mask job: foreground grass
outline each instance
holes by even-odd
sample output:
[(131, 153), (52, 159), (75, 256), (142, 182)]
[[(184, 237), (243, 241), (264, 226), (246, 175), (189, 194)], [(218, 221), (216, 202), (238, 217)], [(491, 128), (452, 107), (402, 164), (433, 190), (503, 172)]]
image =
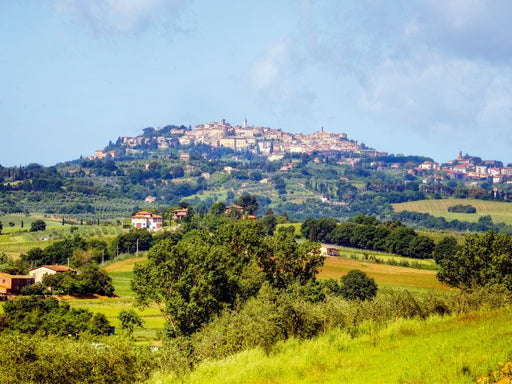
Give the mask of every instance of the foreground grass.
[(510, 325), (512, 318), (512, 309), (504, 309), (499, 311), (485, 312), (457, 317), (433, 317), (426, 320), (399, 320), (382, 329), (377, 330), (367, 323), (365, 335), (353, 339), (346, 333), (336, 330), (313, 340), (289, 340), (276, 346), (268, 355), (260, 349), (247, 351), (224, 360), (201, 363), (191, 374), (181, 377), (159, 375), (153, 378), (152, 383), (269, 383), (474, 383), (477, 378), (499, 368), (500, 363), (508, 361), (512, 352)]
[[(430, 214), (437, 217), (443, 217), (448, 220), (455, 220), (471, 222), (477, 222), (480, 216), (490, 215), (495, 223), (502, 222), (512, 226), (512, 204), (505, 202), (477, 200), (475, 199), (442, 199), (440, 200), (426, 200), (414, 201), (396, 204), (392, 204), (394, 211), (399, 212), (405, 210)], [(457, 204), (470, 205), (476, 208), (477, 212), (475, 214), (455, 213), (448, 212), (448, 208)]]

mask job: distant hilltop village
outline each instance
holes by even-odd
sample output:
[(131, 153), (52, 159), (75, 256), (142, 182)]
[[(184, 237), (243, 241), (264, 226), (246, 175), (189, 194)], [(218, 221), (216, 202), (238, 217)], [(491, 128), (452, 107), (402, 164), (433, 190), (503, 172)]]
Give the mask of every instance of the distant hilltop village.
[[(230, 148), (236, 151), (247, 151), (266, 156), (271, 160), (281, 159), (285, 153), (304, 153), (309, 154), (315, 152), (326, 154), (348, 154), (355, 153), (360, 154), (364, 153), (373, 156), (386, 156), (388, 152), (381, 152), (359, 145), (358, 141), (348, 140), (346, 133), (337, 133), (325, 132), (323, 127), (317, 132), (310, 134), (295, 134), (284, 132), (280, 129), (272, 129), (268, 127), (249, 126), (245, 118), (243, 125), (232, 126), (223, 119), (219, 122), (213, 122), (197, 125), (193, 130), (185, 127), (167, 129), (163, 128), (154, 128), (154, 135), (147, 137), (146, 135), (134, 137), (120, 137), (118, 144), (127, 148), (127, 153), (136, 151), (137, 147), (156, 145), (158, 149), (163, 150), (180, 145), (206, 144), (216, 148)], [(93, 158), (116, 157), (116, 151), (97, 150)]]

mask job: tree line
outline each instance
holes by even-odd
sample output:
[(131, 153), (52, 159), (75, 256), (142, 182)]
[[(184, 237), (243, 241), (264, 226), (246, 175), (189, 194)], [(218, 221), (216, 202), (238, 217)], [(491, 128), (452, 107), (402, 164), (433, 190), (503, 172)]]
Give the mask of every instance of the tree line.
[(331, 218), (323, 218), (319, 219), (309, 218), (301, 225), (301, 232), (304, 237), (310, 240), (325, 242), (342, 246), (387, 252), (409, 257), (422, 259), (431, 258), (435, 245), (434, 241), (430, 237), (423, 235), (419, 235), (412, 229), (397, 221), (390, 221), (382, 223), (372, 216), (367, 216), (360, 214), (345, 222), (340, 222)]

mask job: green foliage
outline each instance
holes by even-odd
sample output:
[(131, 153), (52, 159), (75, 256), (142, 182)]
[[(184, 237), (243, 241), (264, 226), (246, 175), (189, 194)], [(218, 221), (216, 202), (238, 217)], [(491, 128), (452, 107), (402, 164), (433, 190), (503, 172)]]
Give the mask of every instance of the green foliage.
[(202, 230), (194, 230), (178, 241), (171, 239), (161, 241), (149, 250), (147, 263), (135, 265), (132, 287), (137, 296), (137, 300), (140, 305), (147, 305), (152, 302), (160, 306), (167, 319), (169, 335), (190, 335), (209, 322), (212, 318), (225, 308), (232, 308), (237, 303), (242, 303), (257, 293), (266, 278), (275, 287), (284, 288), (295, 281), (304, 284), (314, 279), (316, 274), (323, 263), (324, 257), (319, 255), (319, 245), (308, 242), (296, 243), (293, 236), (281, 232), (272, 237), (266, 237), (267, 229), (260, 223), (245, 219), (237, 222), (230, 222), (220, 227), (212, 234)]
[(4, 303), (3, 309), (5, 316), (6, 329), (32, 334), (38, 332), (44, 335), (73, 336), (77, 337), (83, 334), (88, 333), (96, 335), (108, 335), (110, 331), (110, 325), (104, 315), (100, 314), (93, 314), (87, 310), (81, 309), (71, 309), (68, 303), (59, 303), (54, 297), (43, 298), (35, 296), (22, 296), (14, 300)]
[(475, 207), (469, 204), (468, 205), (459, 204), (452, 206), (448, 207), (448, 212), (461, 213), (476, 213), (476, 211), (477, 211)]
[(259, 206), (255, 196), (251, 195), (247, 193), (244, 193), (235, 200), (234, 203), (235, 204), (240, 206), (243, 207), (243, 212), (246, 213), (250, 215), (255, 215), (258, 210)]
[(442, 282), (454, 287), (465, 289), (469, 289), (481, 286), (485, 286), (502, 285), (512, 291), (512, 236), (505, 234), (499, 234), (493, 231), (489, 231), (484, 234), (476, 234), (470, 235), (465, 238), (465, 242), (461, 249), (454, 254), (443, 258), (439, 262), (441, 269), (438, 273), (438, 279)]
[(132, 335), (135, 327), (143, 327), (143, 322), (141, 318), (132, 308), (128, 310), (121, 310), (118, 316), (118, 318), (121, 324), (121, 329), (125, 331), (128, 335)]
[(223, 215), (225, 213), (226, 207), (225, 203), (221, 201), (220, 201), (211, 205), (209, 213), (215, 216)]
[(340, 291), (341, 295), (346, 299), (351, 300), (372, 300), (376, 296), (378, 287), (373, 278), (369, 278), (363, 271), (357, 270), (351, 270), (346, 275), (342, 276), (341, 280), (342, 284)]
[(97, 383), (112, 384), (141, 382), (147, 380), (151, 371), (155, 366), (155, 361), (147, 349), (135, 349), (125, 340), (113, 338), (102, 338), (95, 341), (89, 340), (78, 340), (48, 336), (16, 334), (1, 334), (0, 339), (0, 383), (7, 383), (46, 384), (61, 383), (77, 384), (88, 383)]
[(41, 219), (36, 219), (38, 220), (34, 220), (31, 224), (30, 231), (32, 232), (43, 231), (46, 229), (46, 225), (45, 221)]
[(119, 236), (111, 243), (111, 251), (113, 254), (128, 253), (134, 254), (138, 251), (147, 251), (153, 244), (153, 238), (150, 232), (146, 229), (137, 229), (132, 232), (127, 233)]
[(319, 219), (309, 218), (305, 220), (301, 227), (301, 234), (307, 239), (313, 241), (324, 242), (328, 235), (336, 226), (338, 222), (337, 220), (330, 218), (321, 218)]
[(433, 254), (435, 262), (438, 264), (444, 259), (450, 259), (454, 257), (454, 255), (462, 248), (458, 245), (456, 237), (451, 236), (445, 236), (442, 240), (438, 242), (434, 248)]
[(112, 296), (114, 293), (114, 288), (112, 284), (112, 280), (105, 271), (101, 270), (96, 264), (90, 263), (81, 267), (79, 273), (72, 271), (67, 271), (62, 273), (58, 273), (50, 275), (45, 275), (42, 282), (45, 287), (50, 287), (59, 294), (70, 295), (87, 295), (96, 294), (104, 296)]
[(269, 252), (263, 254), (259, 261), (263, 271), (266, 275), (267, 279), (274, 287), (281, 288), (285, 288), (295, 282), (303, 285), (310, 281), (314, 281), (317, 274), (324, 263), (325, 257), (320, 254), (319, 244), (307, 241), (301, 243), (297, 243), (293, 235), (286, 232), (277, 232), (274, 236), (266, 238), (266, 242)]
[(418, 235), (413, 229), (406, 227), (401, 223), (396, 221), (392, 221), (382, 225), (375, 217), (367, 216), (361, 214), (354, 217), (351, 221), (340, 223), (331, 218), (314, 219), (312, 218), (307, 219), (301, 226), (301, 232), (308, 240), (316, 240), (322, 242), (327, 242), (339, 245), (364, 249), (383, 251), (420, 259), (431, 258), (434, 245), (433, 240), (426, 236)]

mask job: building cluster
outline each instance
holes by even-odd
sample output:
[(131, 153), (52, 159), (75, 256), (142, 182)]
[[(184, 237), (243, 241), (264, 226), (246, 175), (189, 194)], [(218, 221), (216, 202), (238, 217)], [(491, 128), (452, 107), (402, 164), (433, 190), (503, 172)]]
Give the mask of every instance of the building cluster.
[(0, 273), (0, 297), (5, 298), (11, 295), (19, 295), (25, 287), (32, 285), (36, 283), (41, 283), (45, 275), (52, 275), (58, 273), (63, 273), (69, 271), (77, 274), (77, 271), (67, 266), (57, 265), (42, 265), (44, 266), (37, 267), (30, 270), (28, 275), (12, 275), (5, 273)]
[[(246, 118), (243, 124), (232, 126), (223, 119), (219, 122), (212, 122), (198, 125), (193, 129), (173, 129), (170, 136), (143, 137), (145, 136), (120, 138), (119, 144), (126, 148), (127, 152), (136, 151), (139, 146), (154, 146), (160, 149), (166, 149), (179, 145), (206, 144), (216, 148), (229, 148), (235, 151), (248, 151), (266, 156), (271, 160), (280, 158), (286, 153), (304, 153), (309, 154), (315, 152), (327, 154), (350, 153), (366, 153), (372, 155), (387, 155), (387, 153), (362, 148), (357, 141), (348, 140), (346, 133), (333, 133), (324, 131), (323, 127), (317, 132), (310, 134), (295, 134), (284, 132), (280, 129), (273, 129), (268, 127), (254, 126), (248, 126)], [(93, 158), (114, 157), (118, 154), (114, 151), (97, 150)]]
[(501, 163), (495, 160), (490, 160), (482, 161), (478, 158), (467, 156), (463, 156), (461, 151), (456, 159), (449, 161), (445, 164), (441, 165), (435, 162), (424, 162), (417, 167), (417, 171), (444, 171), (451, 179), (467, 181), (487, 179), (492, 178), (492, 183), (500, 183), (512, 181), (512, 167), (506, 166), (501, 166)]

